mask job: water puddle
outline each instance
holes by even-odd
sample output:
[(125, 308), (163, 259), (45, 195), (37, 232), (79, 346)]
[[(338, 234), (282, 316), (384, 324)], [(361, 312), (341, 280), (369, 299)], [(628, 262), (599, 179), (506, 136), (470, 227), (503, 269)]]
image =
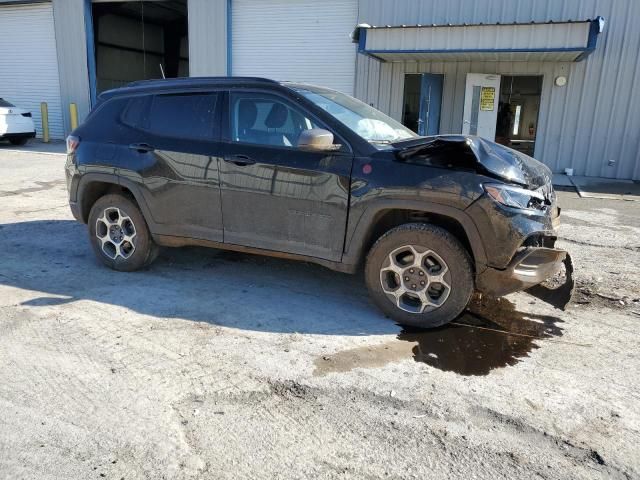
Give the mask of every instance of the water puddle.
[(318, 358), (315, 363), (314, 375), (324, 375), (334, 372), (345, 372), (357, 368), (374, 368), (409, 358), (444, 371), (450, 371), (463, 375), (486, 375), (494, 369), (514, 365), (536, 348), (540, 340), (561, 336), (563, 330), (557, 325), (563, 321), (555, 317), (517, 312), (513, 303), (503, 298), (494, 299), (486, 298), (472, 301), (467, 311), (446, 327), (426, 331), (405, 329), (393, 340), (380, 345), (367, 346), (341, 351), (335, 354)]

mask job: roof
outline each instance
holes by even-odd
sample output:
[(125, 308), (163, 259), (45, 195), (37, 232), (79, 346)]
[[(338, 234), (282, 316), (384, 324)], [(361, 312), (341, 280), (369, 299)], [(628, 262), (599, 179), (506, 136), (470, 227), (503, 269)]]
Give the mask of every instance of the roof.
[(276, 85), (280, 87), (281, 83), (271, 79), (256, 77), (183, 77), (179, 78), (143, 80), (130, 83), (123, 87), (109, 90), (102, 93), (99, 97), (102, 101), (115, 96), (147, 92), (196, 89), (211, 87), (228, 86), (234, 86), (241, 85), (245, 86)]

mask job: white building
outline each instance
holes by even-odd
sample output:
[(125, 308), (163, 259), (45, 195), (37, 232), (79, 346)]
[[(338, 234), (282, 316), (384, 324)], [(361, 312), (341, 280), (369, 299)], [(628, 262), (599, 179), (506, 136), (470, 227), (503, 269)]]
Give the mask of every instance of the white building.
[(138, 1), (72, 0), (30, 1), (0, 0), (0, 96), (31, 109), (40, 129), (39, 102), (48, 102), (52, 137), (61, 139), (69, 130), (68, 103), (77, 103), (81, 119), (87, 114), (100, 91), (144, 78), (160, 78), (162, 68), (166, 76), (241, 75), (312, 82), (353, 94), (424, 134), (449, 133), (473, 133), (500, 141), (533, 155), (557, 171), (573, 167), (575, 174), (640, 180), (640, 76), (639, 71), (640, 31), (636, 26), (640, 5), (637, 0), (569, 0), (561, 1), (487, 0), (439, 2), (435, 0), (179, 0)]

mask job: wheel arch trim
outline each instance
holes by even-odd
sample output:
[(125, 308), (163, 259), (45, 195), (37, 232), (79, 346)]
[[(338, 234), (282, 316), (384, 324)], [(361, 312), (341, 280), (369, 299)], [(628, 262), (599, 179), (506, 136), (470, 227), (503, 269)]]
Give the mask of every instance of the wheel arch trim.
[[(84, 196), (91, 185), (96, 183), (109, 184), (121, 187), (129, 191), (133, 196), (136, 202), (140, 208), (151, 232), (153, 232), (154, 223), (150, 215), (150, 211), (138, 186), (133, 182), (114, 174), (106, 173), (91, 172), (83, 175), (78, 184), (76, 198), (80, 205), (84, 205)], [(81, 208), (82, 222), (87, 223), (90, 209)]]
[(468, 239), (477, 272), (486, 269), (487, 259), (485, 249), (477, 227), (469, 215), (460, 209), (436, 203), (419, 200), (395, 199), (372, 200), (357, 220), (353, 230), (349, 228), (343, 258), (343, 263), (359, 264), (366, 254), (365, 250), (367, 241), (376, 229), (376, 216), (386, 210), (409, 211), (422, 212), (447, 217), (457, 222), (462, 228)]

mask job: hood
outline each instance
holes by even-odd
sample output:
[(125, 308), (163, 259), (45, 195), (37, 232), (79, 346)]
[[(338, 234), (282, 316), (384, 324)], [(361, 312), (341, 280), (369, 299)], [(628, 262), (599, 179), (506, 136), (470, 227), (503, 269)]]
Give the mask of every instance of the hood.
[(440, 145), (447, 146), (454, 144), (465, 145), (474, 155), (478, 164), (491, 175), (507, 182), (516, 183), (532, 189), (540, 188), (550, 182), (552, 174), (549, 168), (540, 162), (520, 152), (488, 140), (479, 137), (460, 135), (441, 135), (437, 136), (425, 137), (392, 143), (398, 159), (405, 160), (415, 156), (431, 152)]

